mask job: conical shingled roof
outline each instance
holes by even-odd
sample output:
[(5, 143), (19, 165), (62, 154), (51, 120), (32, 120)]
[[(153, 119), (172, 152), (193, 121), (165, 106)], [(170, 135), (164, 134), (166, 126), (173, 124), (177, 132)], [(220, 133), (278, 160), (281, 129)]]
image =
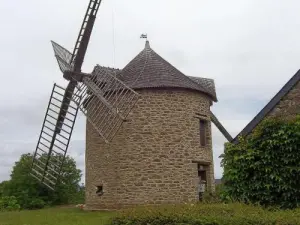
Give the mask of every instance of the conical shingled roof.
[[(149, 41), (147, 41), (144, 49), (132, 60), (118, 73), (117, 77), (125, 83), (130, 87), (134, 89), (155, 88), (163, 87), (182, 88), (190, 89), (204, 93), (210, 96), (212, 100), (217, 101), (213, 80), (203, 78), (189, 77), (185, 75), (156, 53), (150, 46)], [(202, 83), (201, 79), (204, 79)]]

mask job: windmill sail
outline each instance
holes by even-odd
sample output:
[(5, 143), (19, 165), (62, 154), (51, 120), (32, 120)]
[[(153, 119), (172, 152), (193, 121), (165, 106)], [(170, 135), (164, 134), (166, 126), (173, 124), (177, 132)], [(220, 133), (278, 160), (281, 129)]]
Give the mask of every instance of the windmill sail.
[(83, 78), (83, 82), (77, 85), (73, 101), (78, 101), (78, 96), (82, 96), (82, 100), (79, 106), (80, 110), (85, 114), (88, 120), (94, 128), (102, 137), (106, 142), (110, 142), (140, 97), (136, 92), (123, 83), (113, 74), (105, 68), (97, 66), (93, 72), (92, 76)]
[(39, 139), (36, 148), (32, 165), (31, 175), (33, 176), (44, 184), (51, 189), (54, 189), (60, 175), (63, 164), (74, 126), (74, 125), (78, 110), (78, 103), (72, 101), (67, 109), (65, 119), (59, 128), (60, 132), (57, 132), (57, 124), (59, 117), (59, 113), (63, 103), (63, 97), (66, 91), (65, 89), (55, 84), (54, 84), (47, 109)]
[(59, 65), (60, 69), (63, 73), (66, 71), (71, 71), (73, 70), (73, 66), (71, 63), (72, 57), (72, 53), (71, 53), (66, 49), (60, 45), (56, 43), (53, 41), (51, 41), (55, 55), (56, 58)]
[[(34, 155), (32, 166), (31, 175), (33, 176), (51, 189), (54, 189), (60, 175), (74, 125), (78, 110), (78, 105), (80, 104), (80, 96), (77, 98), (79, 102), (74, 102), (74, 90), (77, 84), (77, 81), (71, 80), (66, 89), (61, 88), (61, 92), (57, 91), (58, 86), (54, 85), (45, 117), (45, 119), (39, 139)], [(73, 72), (80, 73), (94, 24), (101, 0), (90, 0), (76, 43), (74, 50), (72, 54), (64, 48), (52, 41), (52, 43), (54, 50), (60, 69), (64, 74), (67, 72), (72, 74)], [(53, 161), (55, 159), (59, 159), (56, 165)], [(55, 94), (59, 94), (60, 98), (54, 96)], [(56, 107), (54, 111), (52, 105)], [(71, 112), (73, 108), (76, 112)], [(73, 118), (68, 117), (73, 114)], [(56, 99), (56, 103), (52, 102)]]

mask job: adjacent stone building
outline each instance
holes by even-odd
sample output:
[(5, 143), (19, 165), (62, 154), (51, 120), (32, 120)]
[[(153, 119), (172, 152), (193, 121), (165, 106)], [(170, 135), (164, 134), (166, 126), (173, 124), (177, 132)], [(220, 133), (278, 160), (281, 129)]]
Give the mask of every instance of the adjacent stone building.
[(282, 88), (270, 101), (253, 119), (232, 141), (232, 143), (238, 143), (238, 136), (245, 136), (249, 135), (258, 124), (266, 118), (271, 117), (277, 116), (284, 117), (293, 117), (300, 114), (300, 69)]
[(117, 209), (137, 205), (195, 202), (199, 201), (198, 184), (200, 178), (206, 181), (208, 190), (214, 190), (214, 171), (211, 128), (211, 117), (210, 108), (217, 99), (213, 80), (204, 78), (186, 76), (152, 50), (147, 40), (145, 47), (124, 69), (113, 71), (119, 79), (140, 94), (139, 100), (111, 142), (106, 144), (88, 121), (86, 131), (86, 210)]

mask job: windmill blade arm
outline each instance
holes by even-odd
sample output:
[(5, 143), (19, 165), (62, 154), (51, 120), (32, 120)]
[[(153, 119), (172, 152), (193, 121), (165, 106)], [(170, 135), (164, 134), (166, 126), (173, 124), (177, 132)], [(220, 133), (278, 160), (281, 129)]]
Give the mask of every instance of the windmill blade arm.
[(76, 72), (80, 72), (87, 49), (88, 45), (91, 35), (95, 21), (98, 10), (102, 0), (90, 0), (84, 19), (78, 36), (72, 56), (71, 63), (74, 64), (74, 69)]
[(215, 115), (211, 112), (210, 111), (211, 115), (211, 120), (216, 126), (225, 137), (230, 143), (233, 139), (231, 135), (229, 134), (225, 128), (220, 122)]

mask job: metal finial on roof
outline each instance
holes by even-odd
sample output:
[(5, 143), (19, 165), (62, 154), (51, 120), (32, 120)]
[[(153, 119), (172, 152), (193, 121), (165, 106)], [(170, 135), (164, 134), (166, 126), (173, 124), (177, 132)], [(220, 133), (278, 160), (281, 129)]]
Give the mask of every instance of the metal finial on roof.
[(150, 42), (147, 40), (146, 39), (145, 48), (150, 48)]
[(148, 37), (147, 34), (141, 34), (140, 38), (145, 39), (146, 39), (145, 48), (150, 48), (150, 44), (147, 38)]

